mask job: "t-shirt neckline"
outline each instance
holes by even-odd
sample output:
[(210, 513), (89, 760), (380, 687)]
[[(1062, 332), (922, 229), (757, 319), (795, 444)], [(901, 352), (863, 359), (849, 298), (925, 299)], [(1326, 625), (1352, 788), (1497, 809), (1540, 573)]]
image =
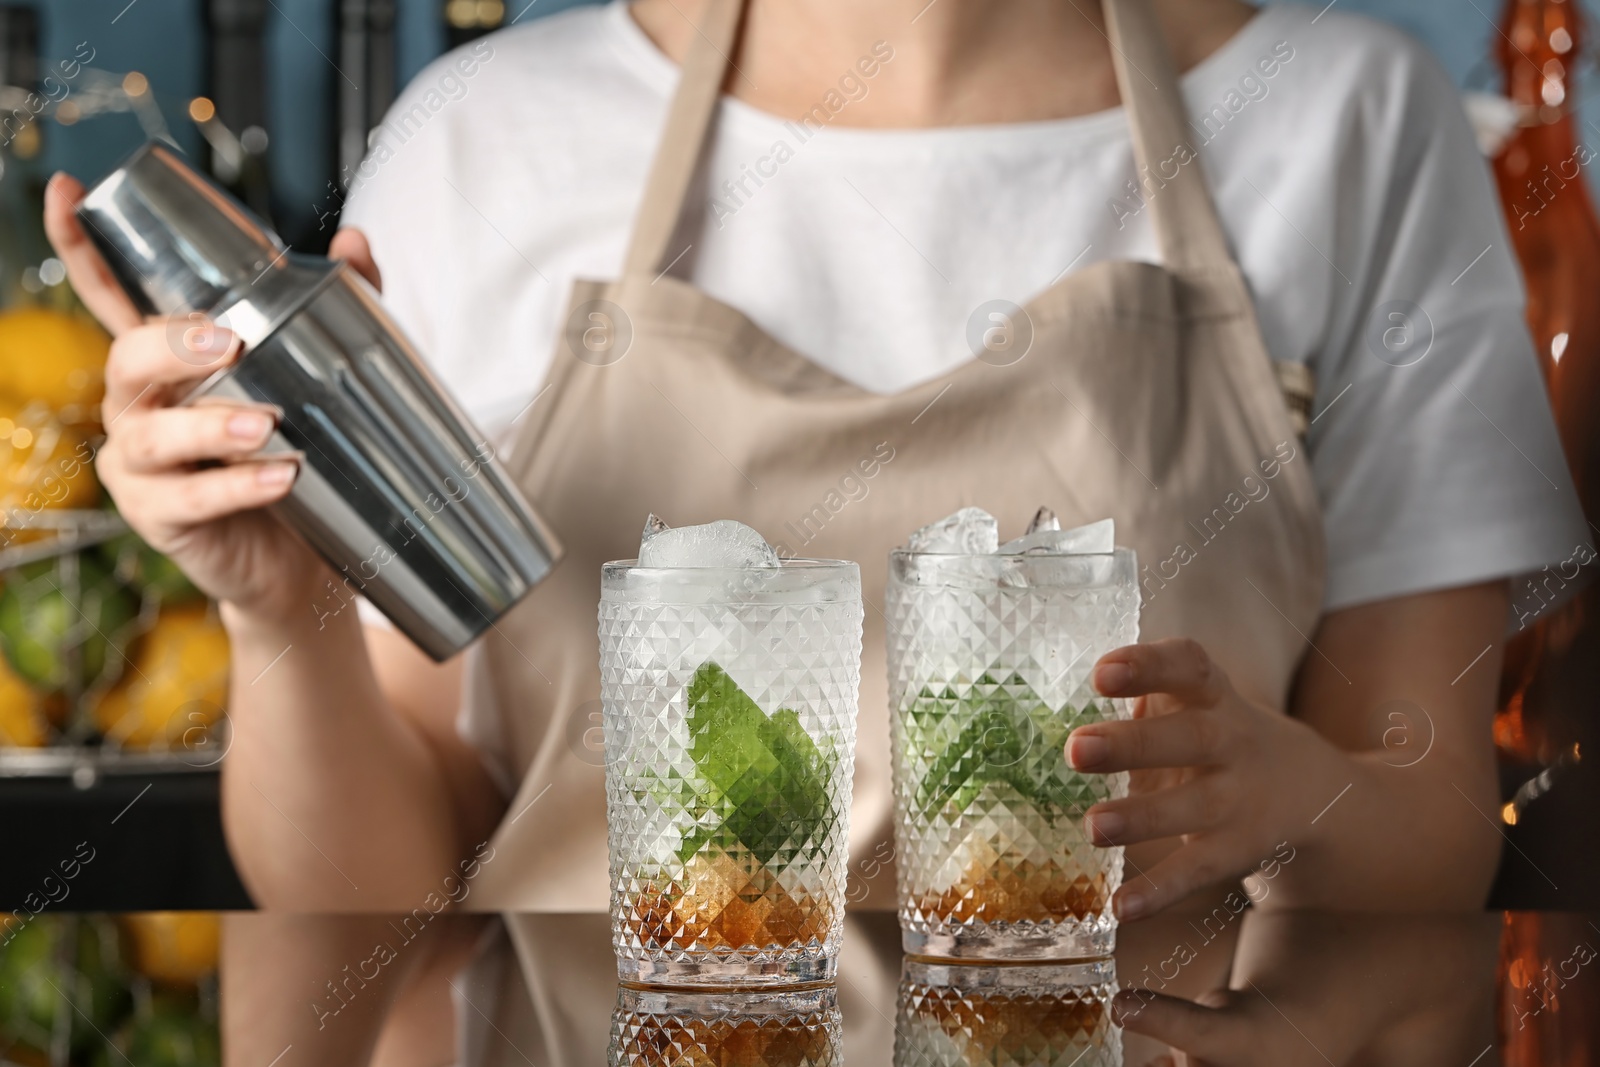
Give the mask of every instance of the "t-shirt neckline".
[[(1059, 145), (1064, 141), (1093, 140), (1127, 132), (1126, 114), (1120, 103), (1108, 109), (1064, 118), (1017, 122), (927, 127), (858, 127), (829, 125), (812, 143), (845, 151), (916, 148), (969, 151), (1039, 144), (1043, 140)], [(1266, 4), (1217, 49), (1179, 78), (1186, 94), (1202, 88), (1216, 88), (1218, 97), (1244, 73), (1255, 74), (1253, 50), (1257, 50), (1290, 5)], [(662, 51), (629, 14), (629, 0), (609, 0), (603, 13), (605, 25), (626, 67), (663, 100), (670, 100), (680, 78), (680, 66)], [(725, 95), (719, 101), (718, 134), (764, 143), (791, 134), (798, 123)]]

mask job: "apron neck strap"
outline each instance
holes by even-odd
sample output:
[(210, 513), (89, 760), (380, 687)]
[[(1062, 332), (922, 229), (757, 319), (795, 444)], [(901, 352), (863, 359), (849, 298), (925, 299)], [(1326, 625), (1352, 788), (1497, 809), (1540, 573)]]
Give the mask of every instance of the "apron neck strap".
[[(1231, 265), (1232, 257), (1188, 132), (1188, 116), (1174, 64), (1161, 36), (1150, 0), (1103, 0), (1117, 84), (1130, 126), (1142, 200), (1148, 201), (1165, 265), (1177, 269)], [(657, 153), (649, 172), (624, 263), (624, 275), (657, 275), (669, 261), (667, 253), (701, 157), (736, 42), (746, 0), (709, 0), (685, 59)]]
[(667, 244), (672, 238), (697, 167), (737, 39), (744, 0), (709, 0), (687, 52), (657, 153), (648, 176), (624, 263), (624, 274), (655, 276), (667, 265)]
[(1148, 202), (1165, 266), (1177, 270), (1232, 265), (1232, 258), (1189, 131), (1189, 118), (1175, 66), (1161, 34), (1150, 0), (1103, 0), (1116, 78), (1131, 133), (1141, 199)]

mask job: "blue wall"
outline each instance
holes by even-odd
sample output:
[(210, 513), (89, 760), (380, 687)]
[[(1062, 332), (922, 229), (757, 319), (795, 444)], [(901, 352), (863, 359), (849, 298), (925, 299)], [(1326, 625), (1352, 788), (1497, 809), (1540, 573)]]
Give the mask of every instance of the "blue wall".
[[(200, 92), (203, 78), (199, 0), (118, 0), (32, 0), (42, 10), (47, 56), (69, 56), (78, 42), (87, 41), (96, 51), (95, 66), (112, 71), (138, 70), (146, 74), (173, 130), (190, 149), (200, 144), (184, 115), (187, 99)], [(334, 0), (272, 0), (267, 38), (272, 79), (269, 89), (271, 156), (275, 188), (286, 203), (312, 205), (325, 200), (336, 73), (328, 57), (335, 51)], [(1336, 0), (1337, 10), (1360, 12), (1392, 20), (1432, 46), (1457, 82), (1481, 87), (1493, 82), (1485, 58), (1496, 31), (1485, 14), (1498, 18), (1503, 0), (1442, 3), (1438, 0)], [(90, 120), (70, 129), (51, 125), (48, 163), (92, 180), (141, 140), (140, 128), (130, 115)], [(437, 15), (444, 0), (399, 0), (399, 71), (408, 79), (443, 48), (443, 33)], [(508, 11), (524, 20), (540, 17), (585, 0), (508, 0)]]

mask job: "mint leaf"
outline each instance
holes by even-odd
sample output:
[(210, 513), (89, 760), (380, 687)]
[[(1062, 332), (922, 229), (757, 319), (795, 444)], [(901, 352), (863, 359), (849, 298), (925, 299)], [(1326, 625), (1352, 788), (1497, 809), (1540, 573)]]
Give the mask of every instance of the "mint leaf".
[(708, 800), (722, 821), (719, 832), (698, 831), (685, 837), (679, 856), (685, 860), (704, 848), (741, 845), (766, 865), (786, 851), (820, 837), (830, 813), (827, 785), (837, 759), (820, 751), (792, 709), (781, 708), (769, 717), (715, 662), (708, 661), (698, 668), (687, 689), (690, 756), (712, 794)]
[(1068, 734), (1079, 725), (1113, 717), (1109, 703), (1091, 701), (1081, 710), (1068, 705), (1056, 710), (1037, 698), (1019, 675), (1012, 674), (1003, 683), (987, 671), (961, 696), (947, 685), (936, 691), (928, 685), (902, 707), (901, 725), (905, 749), (927, 761), (916, 784), (915, 805), (924, 819), (959, 817), (987, 790), (1000, 790), (1030, 804), (1050, 822), (1062, 816), (1076, 817), (1106, 792), (1103, 779), (1079, 775), (1066, 763), (1062, 749)]

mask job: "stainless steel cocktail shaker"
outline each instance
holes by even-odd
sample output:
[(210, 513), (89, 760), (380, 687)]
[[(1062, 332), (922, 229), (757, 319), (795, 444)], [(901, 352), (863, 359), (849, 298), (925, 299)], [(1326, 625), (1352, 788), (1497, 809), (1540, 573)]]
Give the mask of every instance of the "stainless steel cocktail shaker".
[(557, 542), (506, 475), (487, 443), (430, 374), (366, 282), (345, 264), (289, 252), (274, 233), (164, 144), (148, 143), (91, 190), (77, 216), (130, 297), (147, 314), (197, 313), (241, 335), (246, 349), (241, 359), (205, 380), (185, 402), (217, 398), (275, 405), (284, 416), (265, 452), (300, 452), (302, 468), (291, 493), (275, 510), (333, 565), (346, 589), (359, 591), (432, 657), (441, 661), (463, 648), (549, 573), (561, 551)]

